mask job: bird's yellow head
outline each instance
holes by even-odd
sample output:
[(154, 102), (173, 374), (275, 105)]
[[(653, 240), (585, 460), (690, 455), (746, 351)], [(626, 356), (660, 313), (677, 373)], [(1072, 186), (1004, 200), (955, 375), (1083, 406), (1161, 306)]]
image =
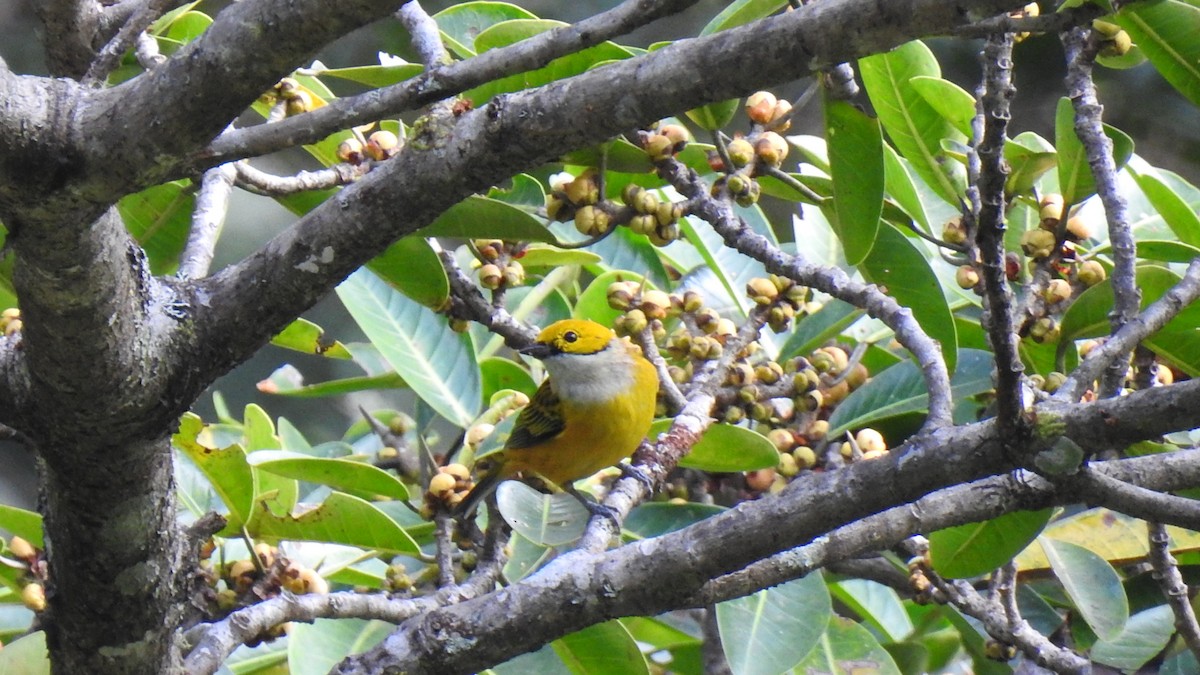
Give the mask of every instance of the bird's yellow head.
[(568, 319), (558, 321), (545, 328), (539, 335), (535, 344), (521, 350), (521, 353), (541, 359), (557, 355), (583, 355), (594, 354), (606, 349), (615, 336), (611, 329), (600, 324), (589, 320)]

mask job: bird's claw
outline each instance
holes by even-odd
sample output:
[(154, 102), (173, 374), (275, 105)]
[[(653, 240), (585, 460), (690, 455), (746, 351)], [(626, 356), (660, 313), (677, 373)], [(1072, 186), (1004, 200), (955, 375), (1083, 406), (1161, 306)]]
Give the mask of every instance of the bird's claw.
[(653, 494), (655, 486), (653, 480), (646, 471), (632, 464), (618, 463), (616, 466), (621, 472), (623, 476), (634, 479), (646, 488), (647, 493)]

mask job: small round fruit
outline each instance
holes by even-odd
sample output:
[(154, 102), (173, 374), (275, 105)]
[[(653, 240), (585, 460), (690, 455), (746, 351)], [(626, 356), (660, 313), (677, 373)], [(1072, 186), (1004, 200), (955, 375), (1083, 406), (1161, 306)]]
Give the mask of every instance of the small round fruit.
[(775, 447), (781, 453), (785, 453), (792, 449), (795, 445), (795, 437), (789, 429), (777, 428), (770, 430), (767, 434), (767, 438)]
[(757, 305), (768, 305), (774, 302), (778, 296), (778, 289), (769, 279), (758, 277), (752, 279), (747, 283), (746, 290), (747, 294)]
[(1025, 254), (1029, 257), (1036, 260), (1048, 258), (1055, 251), (1055, 235), (1051, 232), (1044, 230), (1039, 229), (1035, 230), (1029, 230), (1022, 234), (1020, 244)]
[(773, 468), (769, 468), (746, 472), (745, 477), (746, 487), (751, 490), (757, 492), (767, 491), (773, 483), (776, 475), (776, 470)]
[(972, 265), (963, 265), (958, 268), (955, 275), (957, 285), (961, 288), (967, 290), (975, 288), (980, 283), (980, 277), (978, 272)]
[(492, 290), (498, 289), (503, 284), (504, 278), (501, 268), (497, 265), (489, 263), (482, 266), (479, 271), (480, 282), (483, 287)]
[(776, 132), (768, 131), (762, 134), (755, 144), (755, 151), (759, 159), (769, 166), (776, 167), (781, 166), (788, 153), (788, 145), (786, 140)]
[(22, 560), (28, 561), (34, 559), (37, 554), (36, 548), (28, 541), (18, 536), (13, 536), (9, 544), (9, 548), (14, 556)]
[(943, 228), (942, 235), (942, 240), (950, 244), (957, 245), (961, 245), (966, 243), (968, 238), (968, 234), (962, 222), (962, 216), (955, 216), (946, 222)]
[(750, 95), (747, 99), (745, 105), (745, 110), (748, 117), (754, 122), (760, 124), (767, 124), (772, 121), (773, 114), (778, 101), (775, 95), (767, 91), (759, 91)]
[(21, 600), (25, 607), (35, 612), (41, 612), (45, 610), (46, 604), (45, 590), (41, 583), (35, 582), (31, 582), (23, 587), (21, 593)]
[(1068, 300), (1072, 295), (1072, 289), (1069, 282), (1063, 279), (1053, 279), (1048, 282), (1046, 287), (1043, 291), (1043, 297), (1049, 304), (1056, 304)]
[(736, 138), (729, 142), (727, 149), (728, 155), (735, 168), (740, 168), (745, 166), (751, 162), (755, 155), (754, 147), (750, 142), (743, 138)]
[(388, 130), (378, 130), (369, 136), (366, 147), (366, 153), (373, 159), (377, 161), (381, 161), (392, 157), (400, 150), (400, 142), (399, 138), (395, 133)]
[(361, 141), (352, 137), (341, 142), (338, 147), (336, 153), (337, 157), (342, 161), (354, 164), (360, 164), (363, 160), (364, 154), (364, 147)]
[(860, 450), (864, 453), (875, 451), (887, 451), (887, 445), (881, 433), (871, 428), (864, 428), (857, 433), (855, 438)]
[(431, 477), (429, 484), (428, 491), (431, 494), (438, 497), (445, 495), (453, 490), (457, 481), (454, 476), (443, 473), (438, 473)]
[(1089, 223), (1079, 216), (1073, 216), (1067, 220), (1066, 230), (1068, 237), (1076, 241), (1082, 241), (1091, 237), (1092, 233), (1092, 229)]
[(799, 468), (803, 470), (815, 466), (817, 459), (815, 451), (810, 446), (798, 446), (792, 451), (792, 455), (796, 461)]
[(652, 161), (660, 161), (672, 157), (675, 151), (673, 142), (667, 136), (660, 134), (653, 134), (646, 139), (643, 145), (643, 148)]
[(1090, 287), (1102, 282), (1106, 279), (1106, 271), (1102, 264), (1095, 260), (1087, 260), (1079, 265), (1076, 278), (1084, 285)]

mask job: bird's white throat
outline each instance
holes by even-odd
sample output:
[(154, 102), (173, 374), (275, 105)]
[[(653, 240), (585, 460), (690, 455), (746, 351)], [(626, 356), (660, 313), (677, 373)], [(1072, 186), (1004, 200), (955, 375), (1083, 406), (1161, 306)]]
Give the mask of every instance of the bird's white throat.
[(633, 386), (634, 371), (632, 357), (618, 340), (613, 340), (601, 351), (590, 354), (576, 354), (560, 353), (543, 360), (554, 389), (560, 398), (583, 404), (607, 402), (616, 396), (626, 392)]

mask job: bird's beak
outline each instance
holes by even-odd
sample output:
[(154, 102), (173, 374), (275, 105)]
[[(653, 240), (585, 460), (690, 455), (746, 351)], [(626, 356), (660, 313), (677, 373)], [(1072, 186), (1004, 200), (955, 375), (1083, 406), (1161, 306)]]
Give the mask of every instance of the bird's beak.
[(521, 354), (539, 359), (543, 359), (556, 353), (556, 350), (550, 345), (542, 343), (535, 343), (519, 350)]

